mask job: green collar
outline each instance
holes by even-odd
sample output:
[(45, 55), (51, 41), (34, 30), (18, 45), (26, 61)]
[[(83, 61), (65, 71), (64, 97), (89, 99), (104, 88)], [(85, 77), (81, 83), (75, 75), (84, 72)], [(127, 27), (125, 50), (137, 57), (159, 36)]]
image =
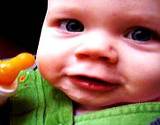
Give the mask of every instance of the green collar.
[(101, 111), (97, 111), (92, 113), (88, 113), (83, 115), (75, 116), (75, 123), (78, 123), (75, 125), (148, 125), (157, 118), (160, 117), (160, 103), (158, 102), (152, 102), (147, 103), (143, 103), (133, 104), (116, 107), (111, 108), (102, 110)]

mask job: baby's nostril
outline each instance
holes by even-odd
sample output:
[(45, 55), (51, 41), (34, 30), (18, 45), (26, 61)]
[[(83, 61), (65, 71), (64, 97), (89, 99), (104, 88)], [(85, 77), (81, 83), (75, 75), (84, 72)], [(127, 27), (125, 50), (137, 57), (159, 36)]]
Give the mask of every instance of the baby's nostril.
[(76, 57), (80, 59), (85, 59), (89, 58), (89, 55), (85, 54), (77, 54)]

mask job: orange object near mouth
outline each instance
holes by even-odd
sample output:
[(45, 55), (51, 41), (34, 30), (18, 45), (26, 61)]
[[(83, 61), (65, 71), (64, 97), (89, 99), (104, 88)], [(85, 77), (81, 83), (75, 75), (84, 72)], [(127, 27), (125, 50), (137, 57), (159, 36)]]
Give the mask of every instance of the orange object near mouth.
[(30, 67), (35, 63), (35, 59), (34, 55), (33, 55), (29, 53), (26, 52), (22, 53), (12, 58), (4, 60), (0, 60), (0, 86), (6, 86), (6, 87), (11, 85), (13, 83), (17, 76), (20, 71)]

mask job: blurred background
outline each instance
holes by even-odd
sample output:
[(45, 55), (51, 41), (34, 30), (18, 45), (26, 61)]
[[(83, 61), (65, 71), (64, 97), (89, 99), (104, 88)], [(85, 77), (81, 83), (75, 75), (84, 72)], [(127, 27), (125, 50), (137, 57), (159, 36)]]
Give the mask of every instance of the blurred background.
[(6, 57), (11, 57), (22, 51), (27, 51), (35, 54), (38, 44), (40, 34), (42, 25), (46, 11), (47, 7), (47, 1), (45, 0), (0, 0), (0, 59)]

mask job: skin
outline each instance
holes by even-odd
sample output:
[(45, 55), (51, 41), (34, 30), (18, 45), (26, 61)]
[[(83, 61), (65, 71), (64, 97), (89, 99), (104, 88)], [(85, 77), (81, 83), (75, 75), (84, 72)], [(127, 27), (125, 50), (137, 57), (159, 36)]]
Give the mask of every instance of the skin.
[[(96, 110), (121, 104), (151, 101), (159, 101), (160, 95), (159, 89), (160, 85), (160, 33), (160, 4), (159, 0), (124, 0), (83, 0), (48, 0), (48, 11), (44, 23), (37, 53), (37, 63), (41, 73), (51, 84), (61, 90), (74, 101), (79, 104), (80, 109), (85, 110)], [(71, 79), (72, 76), (76, 76), (78, 75), (85, 76), (94, 80), (94, 78), (108, 82), (115, 87), (111, 87), (110, 89), (102, 91), (98, 90), (87, 89), (76, 84)], [(149, 39), (145, 41), (131, 38), (136, 27), (144, 27), (147, 29), (154, 31)], [(80, 32), (74, 32), (68, 31), (66, 27), (67, 21), (63, 19), (75, 19), (81, 22), (84, 26), (84, 30)], [(89, 81), (82, 80), (85, 84)], [(82, 79), (76, 79), (80, 81)]]

